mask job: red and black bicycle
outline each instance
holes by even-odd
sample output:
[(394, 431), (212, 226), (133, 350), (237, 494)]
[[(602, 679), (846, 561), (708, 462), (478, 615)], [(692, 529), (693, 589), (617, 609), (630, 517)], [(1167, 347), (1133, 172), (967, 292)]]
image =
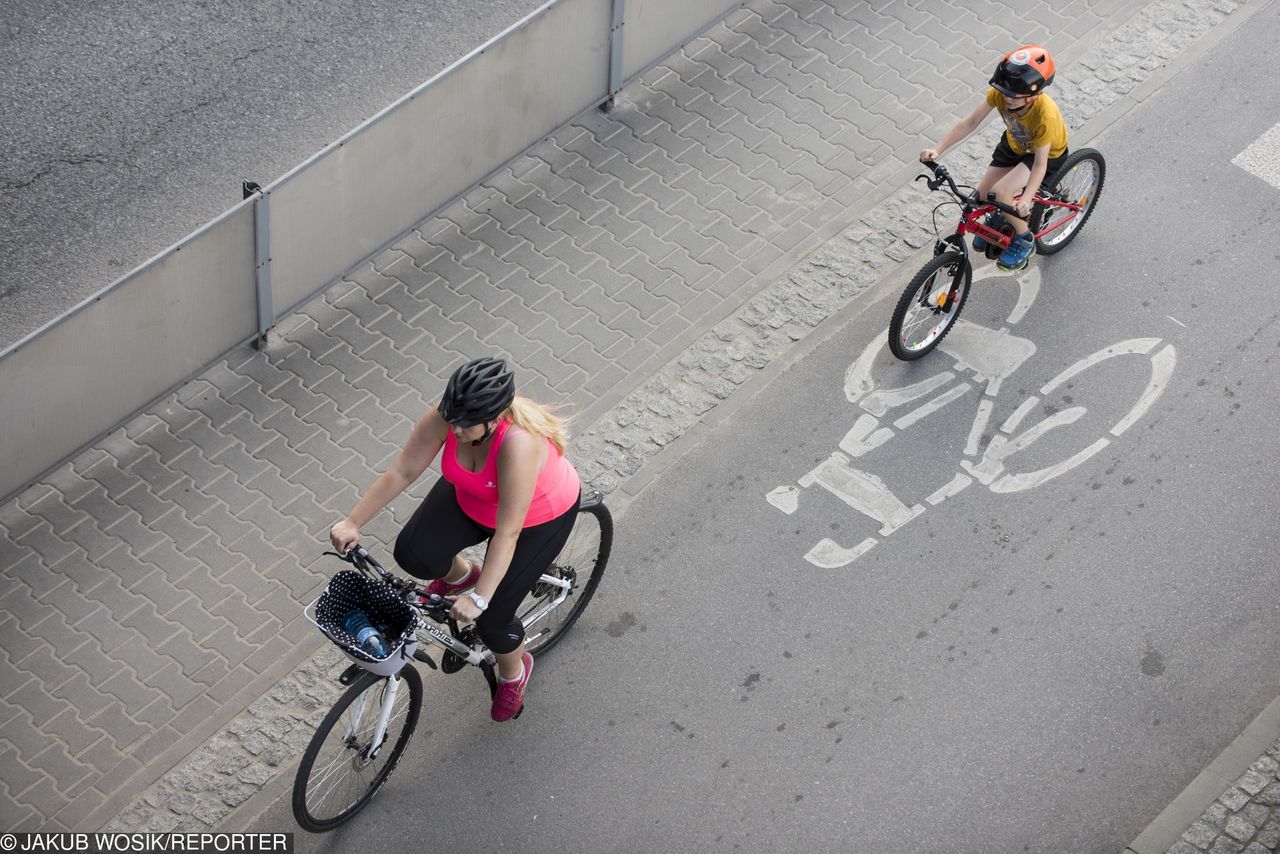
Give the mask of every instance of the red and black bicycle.
[[(918, 272), (902, 294), (893, 313), (888, 335), (890, 349), (898, 359), (913, 360), (923, 357), (938, 345), (958, 319), (969, 293), (973, 269), (964, 235), (974, 234), (987, 241), (984, 255), (994, 260), (1010, 245), (1012, 229), (998, 230), (987, 225), (987, 216), (997, 210), (1017, 216), (1015, 208), (997, 201), (992, 193), (982, 202), (971, 187), (959, 188), (942, 164), (926, 163), (935, 176), (920, 175), (931, 191), (942, 189), (955, 197), (938, 206), (958, 204), (962, 211), (955, 232), (937, 240), (933, 258)], [(1038, 254), (1051, 255), (1066, 247), (1087, 221), (1103, 188), (1106, 164), (1100, 152), (1086, 148), (1070, 154), (1054, 176), (1037, 192), (1028, 222), (1035, 239)]]

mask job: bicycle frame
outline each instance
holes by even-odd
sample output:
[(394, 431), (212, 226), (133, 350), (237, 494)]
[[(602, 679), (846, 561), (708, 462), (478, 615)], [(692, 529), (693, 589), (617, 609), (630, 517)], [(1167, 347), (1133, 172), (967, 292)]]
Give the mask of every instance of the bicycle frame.
[[(1007, 249), (1011, 238), (1006, 234), (991, 228), (985, 224), (986, 217), (997, 210), (996, 204), (987, 203), (973, 209), (966, 209), (957, 226), (955, 234), (959, 235), (974, 234), (993, 244)], [(1039, 239), (1068, 224), (1083, 207), (1080, 203), (1068, 202), (1037, 194), (1035, 202), (1044, 206), (1064, 208), (1072, 212), (1071, 216), (1065, 216), (1048, 227), (1034, 233), (1034, 237)]]
[[(443, 602), (438, 602), (431, 606), (424, 606), (414, 602), (409, 604), (425, 619), (419, 622), (419, 628), (433, 644), (453, 654), (466, 664), (483, 668), (491, 668), (496, 660), (493, 653), (482, 645), (471, 646), (455, 635), (440, 628), (434, 617), (442, 616)], [(374, 761), (385, 742), (386, 731), (401, 683), (399, 676), (390, 676), (385, 681), (385, 688), (378, 712), (378, 719), (371, 737), (371, 746), (362, 759), (366, 762)], [(558, 588), (559, 594), (524, 623), (526, 629), (536, 624), (559, 606), (568, 596), (571, 586), (567, 580), (543, 574), (538, 584), (548, 584)], [(344, 739), (350, 742), (358, 732), (369, 702), (369, 692), (383, 684), (381, 679), (369, 687), (358, 699), (344, 734)], [(375, 569), (387, 580), (395, 579), (394, 583), (397, 587), (413, 585), (392, 575), (365, 553), (362, 558), (365, 563)], [(359, 666), (354, 663), (348, 671), (359, 670)]]
[[(935, 179), (922, 175), (916, 180), (925, 179), (931, 190), (947, 188), (961, 206), (962, 212), (954, 234), (939, 241), (939, 251), (944, 245), (953, 244), (967, 253), (964, 242), (958, 239), (968, 234), (977, 235), (989, 243), (1007, 249), (1011, 241), (1009, 236), (986, 225), (985, 221), (988, 216), (998, 210), (1022, 219), (1014, 207), (1001, 203), (989, 192), (987, 202), (977, 200), (976, 191), (967, 195), (963, 194), (945, 169), (938, 164), (924, 164), (934, 171)], [(1083, 208), (1081, 203), (1060, 199), (1037, 192), (1034, 203), (1046, 207), (1064, 208), (1071, 211), (1071, 215), (1064, 217), (1050, 226), (1034, 233), (1034, 237), (1038, 239), (1070, 223)]]

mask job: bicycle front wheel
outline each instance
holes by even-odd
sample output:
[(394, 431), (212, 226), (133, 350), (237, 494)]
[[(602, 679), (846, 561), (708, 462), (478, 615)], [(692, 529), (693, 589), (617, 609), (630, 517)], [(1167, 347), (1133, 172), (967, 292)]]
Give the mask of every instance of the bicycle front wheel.
[[(295, 779), (292, 802), (295, 818), (302, 828), (313, 833), (329, 831), (348, 820), (363, 808), (394, 770), (415, 728), (423, 702), (422, 679), (414, 667), (407, 666), (395, 677), (384, 677), (369, 673), (363, 674), (339, 699), (320, 724), (303, 757)], [(388, 717), (384, 736), (378, 744), (373, 743), (374, 733), (393, 678), (399, 683)]]
[(587, 496), (579, 507), (572, 532), (565, 546), (516, 613), (526, 628), (526, 650), (534, 656), (548, 652), (574, 624), (594, 594), (605, 569), (611, 550), (613, 535), (613, 521), (607, 507), (595, 495)]
[(1090, 217), (1104, 184), (1106, 168), (1102, 154), (1095, 149), (1085, 148), (1070, 154), (1054, 176), (1043, 195), (1081, 206), (1078, 211), (1055, 205), (1036, 204), (1030, 222), (1030, 229), (1036, 235), (1037, 253), (1048, 256), (1062, 250), (1072, 241)]
[(921, 358), (937, 346), (955, 323), (967, 299), (972, 279), (972, 267), (961, 251), (950, 251), (935, 256), (917, 274), (903, 292), (893, 313), (889, 329), (888, 341), (891, 352), (899, 359), (907, 361)]

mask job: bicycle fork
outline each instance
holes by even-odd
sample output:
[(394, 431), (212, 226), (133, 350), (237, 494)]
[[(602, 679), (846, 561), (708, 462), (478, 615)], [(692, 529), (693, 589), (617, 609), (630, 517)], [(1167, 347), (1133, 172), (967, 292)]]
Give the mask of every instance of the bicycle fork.
[[(362, 752), (365, 763), (374, 761), (385, 741), (387, 728), (400, 686), (401, 680), (398, 676), (392, 676), (387, 679), (378, 713), (378, 718), (370, 735), (369, 746)], [(357, 743), (357, 736), (370, 699), (370, 694), (379, 684), (375, 683), (364, 691), (354, 705), (355, 709), (344, 733), (344, 741), (351, 746)]]

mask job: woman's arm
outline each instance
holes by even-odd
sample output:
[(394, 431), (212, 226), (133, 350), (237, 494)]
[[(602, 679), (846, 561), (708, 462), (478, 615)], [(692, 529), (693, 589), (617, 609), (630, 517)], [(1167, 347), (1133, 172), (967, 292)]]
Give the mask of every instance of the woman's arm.
[(964, 139), (971, 133), (980, 126), (992, 109), (985, 100), (968, 115), (951, 128), (935, 148), (927, 148), (921, 151), (919, 159), (923, 162), (929, 162), (936, 161), (947, 150)]
[[(539, 473), (546, 460), (546, 440), (524, 431), (511, 430), (506, 435), (499, 450), (497, 465), (499, 501), (495, 531), (487, 549), (481, 575), (474, 588), (475, 592), (490, 601), (508, 570), (531, 503)], [(452, 613), (456, 619), (469, 621), (477, 618), (481, 612), (469, 598), (463, 596), (456, 600)]]
[(358, 544), (360, 537), (360, 528), (419, 477), (440, 451), (449, 428), (433, 406), (415, 425), (397, 460), (371, 485), (345, 519), (334, 525), (330, 532), (331, 542), (337, 550), (344, 552)]

